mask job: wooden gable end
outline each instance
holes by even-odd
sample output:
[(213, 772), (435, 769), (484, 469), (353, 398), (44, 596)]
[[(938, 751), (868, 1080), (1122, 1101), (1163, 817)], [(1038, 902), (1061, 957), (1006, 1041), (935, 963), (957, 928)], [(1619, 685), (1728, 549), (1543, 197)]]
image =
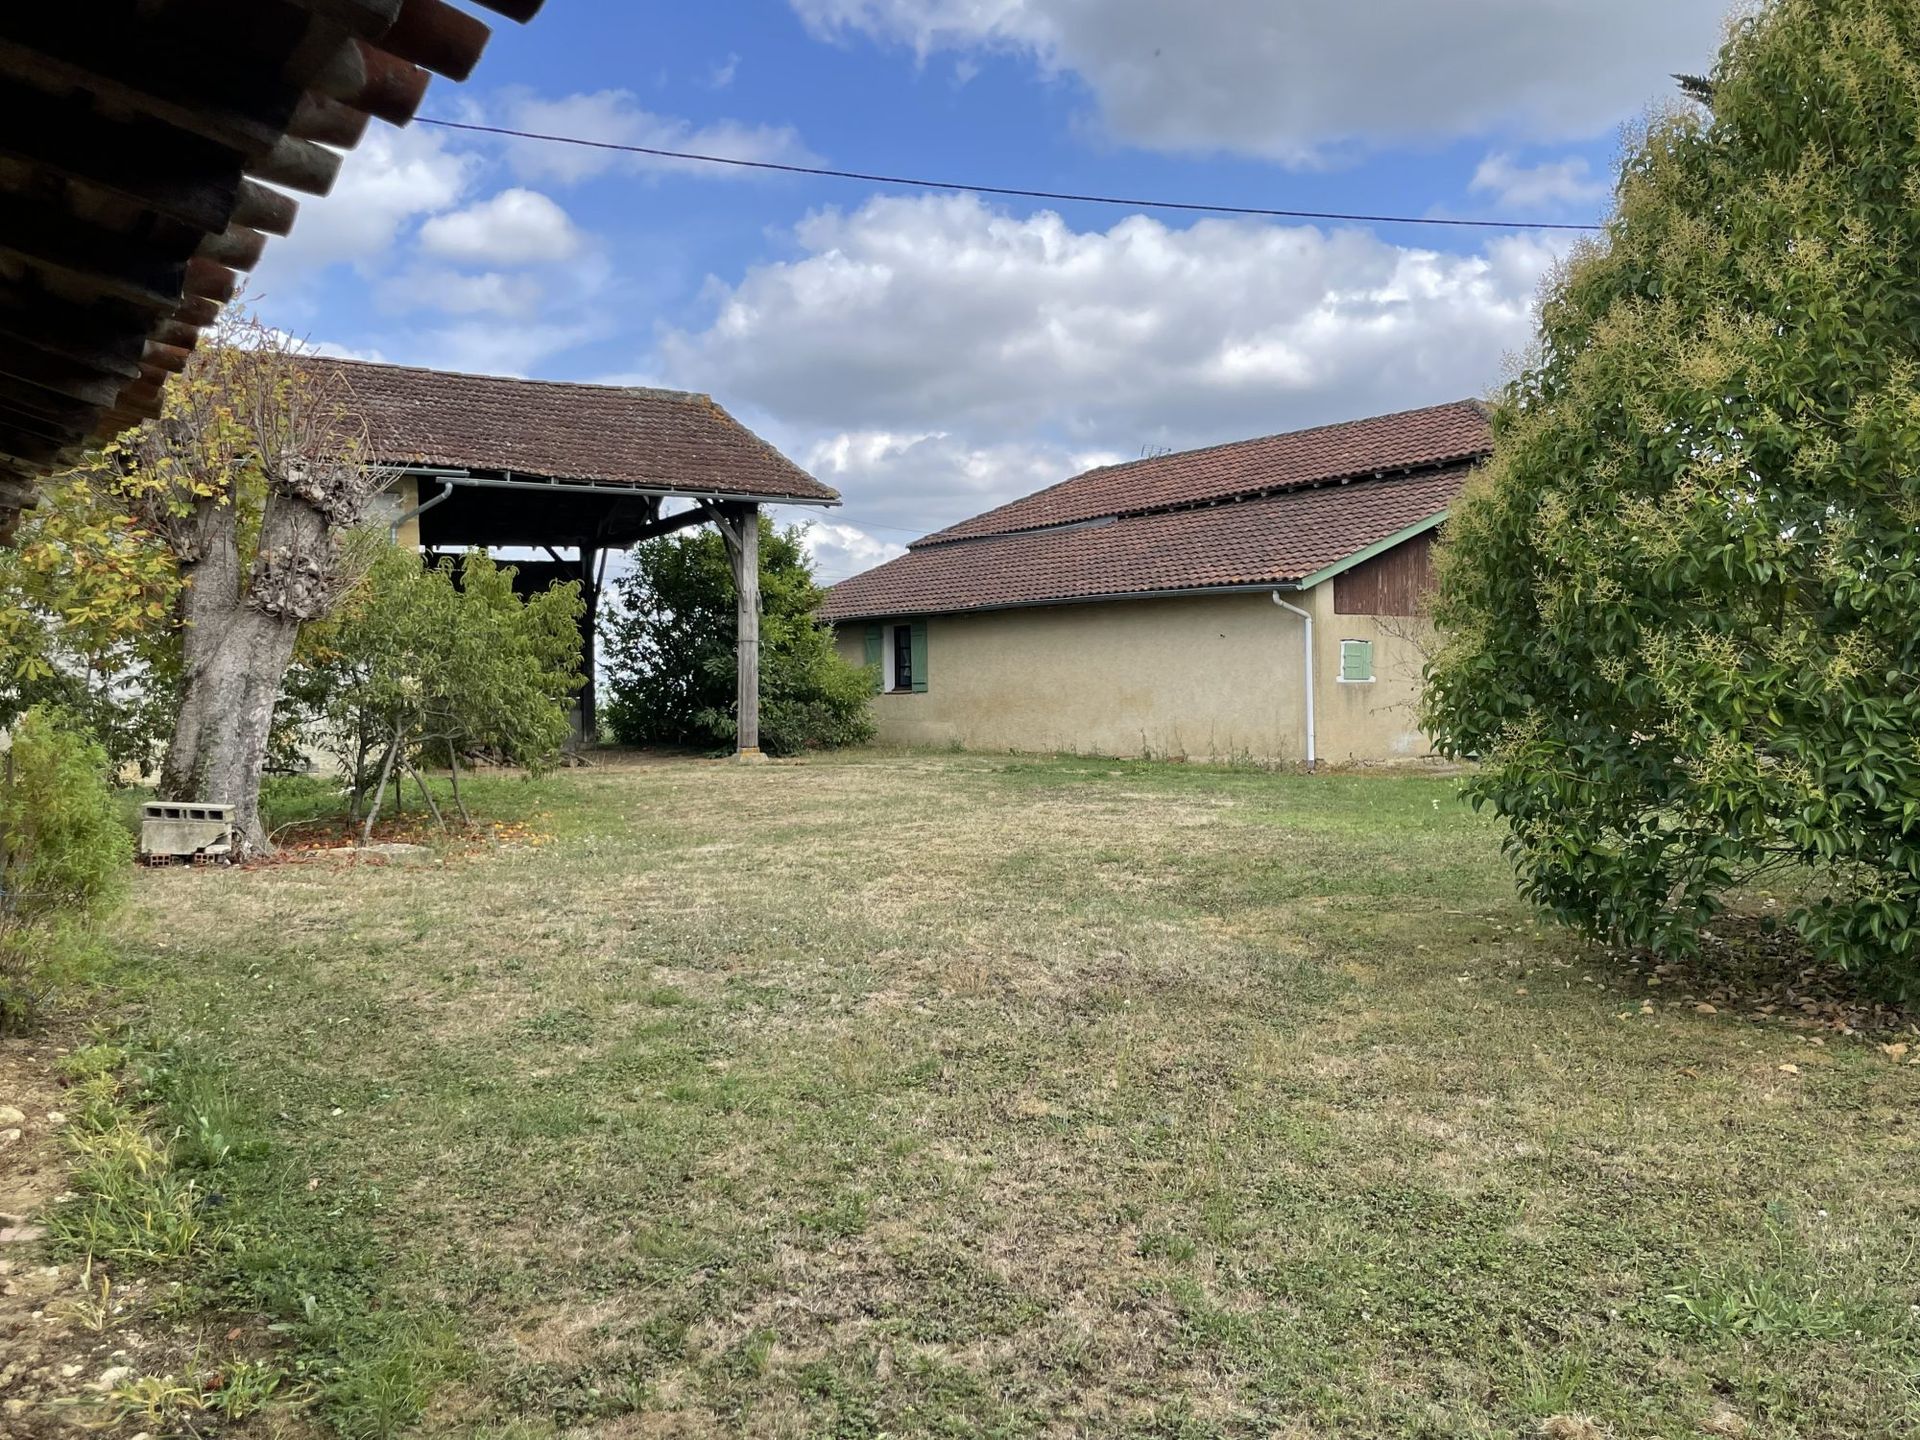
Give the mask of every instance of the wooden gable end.
[(1430, 529), (1334, 577), (1334, 611), (1340, 615), (1422, 616), (1428, 613), (1430, 594), (1435, 582), (1433, 548), (1438, 532)]

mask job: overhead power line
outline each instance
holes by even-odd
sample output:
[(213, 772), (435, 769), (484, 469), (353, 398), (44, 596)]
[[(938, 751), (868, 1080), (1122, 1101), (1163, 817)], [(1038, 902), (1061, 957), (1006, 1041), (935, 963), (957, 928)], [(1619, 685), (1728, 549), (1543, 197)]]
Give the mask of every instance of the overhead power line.
[(1574, 231), (1591, 232), (1604, 228), (1598, 223), (1552, 222), (1337, 212), (1120, 197), (900, 176), (689, 152), (433, 118), (419, 117), (416, 123), (452, 130), (637, 155), (660, 159), (893, 186), (1037, 200), (1244, 217), (1483, 229)]

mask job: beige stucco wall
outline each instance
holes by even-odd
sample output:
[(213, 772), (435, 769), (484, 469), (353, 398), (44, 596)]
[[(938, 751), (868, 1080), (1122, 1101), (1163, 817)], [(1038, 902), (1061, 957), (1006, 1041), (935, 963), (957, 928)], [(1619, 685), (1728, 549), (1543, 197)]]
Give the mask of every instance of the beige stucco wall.
[[(1264, 592), (1036, 608), (928, 618), (928, 691), (875, 696), (878, 738), (886, 743), (984, 749), (1298, 762), (1305, 758), (1302, 621), (1274, 605)], [(1315, 613), (1318, 758), (1327, 763), (1388, 760), (1423, 755), (1430, 750), (1414, 719), (1421, 661), (1419, 646), (1401, 635), (1419, 622), (1334, 615), (1331, 583), (1287, 599)], [(1373, 640), (1376, 681), (1342, 685), (1337, 679), (1342, 638)], [(853, 621), (838, 631), (839, 651), (855, 663), (864, 663), (866, 623)]]
[[(419, 504), (417, 480), (411, 475), (402, 475), (377, 496), (368, 507), (367, 523), (388, 527), (402, 515), (414, 509)], [(418, 518), (408, 520), (401, 525), (397, 540), (401, 548), (418, 549), (420, 544), (420, 526)]]

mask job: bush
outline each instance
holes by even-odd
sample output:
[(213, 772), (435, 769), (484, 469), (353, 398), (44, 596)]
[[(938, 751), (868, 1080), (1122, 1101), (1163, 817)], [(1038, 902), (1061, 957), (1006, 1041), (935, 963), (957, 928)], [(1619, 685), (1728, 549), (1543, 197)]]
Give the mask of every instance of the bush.
[(131, 834), (120, 818), (110, 790), (106, 752), (96, 742), (58, 723), (49, 712), (35, 707), (16, 726), (0, 785), (0, 904), (13, 918), (27, 920), (61, 911), (89, 915), (101, 911), (124, 892), (133, 855)]
[(365, 810), (369, 829), (388, 785), (416, 766), (448, 764), (454, 775), (457, 800), (459, 756), (478, 753), (535, 770), (554, 762), (569, 737), (569, 698), (580, 685), (582, 600), (572, 582), (524, 598), (514, 591), (515, 572), (478, 551), (425, 568), (413, 553), (384, 546), (374, 559), (368, 575), (337, 617), (313, 629), (309, 654), (290, 676), (304, 709), (319, 711), (325, 733), (349, 773), (356, 815)]
[[(611, 696), (606, 712), (615, 737), (625, 744), (667, 743), (717, 748), (731, 744), (737, 734), (736, 697), (737, 614), (730, 559), (719, 533), (703, 529), (648, 542), (634, 550), (634, 569), (616, 584), (617, 603), (604, 625), (604, 652)], [(772, 754), (860, 744), (872, 737), (872, 678), (868, 670), (840, 659), (829, 631), (813, 618), (822, 596), (797, 528), (779, 530), (761, 518), (761, 746)]]
[(103, 748), (39, 708), (28, 711), (13, 731), (11, 748), (0, 765), (0, 1034), (27, 1028), (37, 1019), (55, 989), (100, 963), (87, 923), (107, 910), (126, 888), (132, 857), (132, 837), (118, 815), (108, 782), (108, 762)]
[(1497, 406), (1492, 467), (1454, 509), (1436, 617), (1447, 640), (1431, 674), (1427, 721), (1443, 749), (1485, 759), (1468, 793), (1506, 818), (1524, 893), (1557, 918), (1613, 942), (1685, 951), (1731, 889), (1777, 869), (1814, 897), (1793, 918), (1818, 953), (1911, 997), (1920, 989), (1920, 346), (1920, 205), (1920, 11), (1906, 0), (1782, 0), (1738, 24), (1711, 81), (1712, 111), (1659, 118), (1625, 163), (1608, 238), (1574, 257), (1546, 294), (1538, 354)]

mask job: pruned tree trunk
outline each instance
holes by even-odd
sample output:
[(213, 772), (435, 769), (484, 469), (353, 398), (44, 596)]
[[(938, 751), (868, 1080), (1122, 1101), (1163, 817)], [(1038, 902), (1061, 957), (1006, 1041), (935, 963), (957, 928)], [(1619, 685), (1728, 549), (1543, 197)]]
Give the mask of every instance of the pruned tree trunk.
[(166, 413), (114, 444), (135, 510), (173, 550), (183, 576), (183, 675), (178, 716), (162, 773), (161, 794), (170, 799), (234, 805), (239, 853), (262, 854), (272, 851), (259, 811), (259, 788), (281, 687), (302, 623), (324, 616), (353, 581), (340, 537), (357, 522), (386, 477), (364, 461), (365, 430), (337, 373), (309, 363), (297, 342), (246, 319), (226, 320), (216, 344), (202, 347), (168, 396)]
[(260, 779), (271, 741), (275, 708), (301, 623), (325, 613), (333, 592), (332, 537), (326, 516), (302, 496), (274, 492), (267, 498), (252, 572), (242, 586), (232, 507), (208, 501), (213, 512), (200, 527), (203, 549), (200, 559), (184, 568), (188, 581), (184, 596), (183, 679), (178, 716), (162, 777), (163, 798), (235, 805), (236, 836), (242, 854), (267, 854), (272, 848), (259, 812)]

